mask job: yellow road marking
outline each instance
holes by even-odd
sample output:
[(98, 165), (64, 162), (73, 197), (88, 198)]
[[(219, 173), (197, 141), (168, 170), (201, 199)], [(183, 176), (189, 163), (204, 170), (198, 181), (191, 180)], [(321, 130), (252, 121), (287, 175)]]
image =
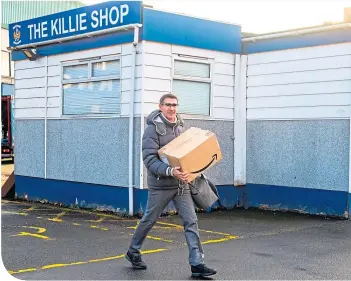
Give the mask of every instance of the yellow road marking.
[(207, 233), (215, 234), (227, 236), (232, 236), (232, 234), (225, 233), (212, 231), (208, 230), (205, 230), (199, 229), (199, 231)]
[(171, 229), (174, 227), (164, 226), (153, 226), (153, 229)]
[(75, 262), (73, 263), (69, 264), (71, 265), (77, 265), (86, 264), (89, 262)]
[(42, 235), (38, 234), (36, 234), (25, 232), (20, 232), (19, 234), (13, 235), (11, 236), (29, 236), (38, 238), (46, 240), (54, 240), (52, 239), (47, 236)]
[[(154, 240), (162, 241), (171, 243), (174, 241), (172, 240), (168, 240), (158, 237), (151, 236), (147, 235), (146, 238)], [(133, 236), (133, 234), (128, 234), (131, 236)]]
[[(48, 205), (44, 206), (48, 209), (52, 209), (57, 210), (57, 209), (69, 212), (72, 212), (89, 214), (97, 215), (96, 212), (97, 211), (90, 211), (77, 209), (73, 209), (64, 207), (59, 207)], [(5, 200), (4, 199), (0, 202), (7, 204), (15, 204), (20, 205), (20, 204), (28, 206), (32, 206), (34, 204), (26, 202), (21, 202)], [(125, 221), (122, 217), (118, 215), (108, 214), (97, 214), (100, 216), (107, 218), (121, 219), (121, 221)]]
[(177, 228), (182, 228), (183, 230), (183, 226), (175, 224), (168, 223), (162, 222), (155, 222), (158, 224), (165, 225)]
[(38, 270), (35, 268), (29, 268), (27, 269), (20, 270), (16, 273), (21, 273), (34, 271)]
[(133, 226), (131, 227), (127, 227), (128, 229), (132, 229), (136, 230), (137, 226)]
[(64, 211), (56, 215), (56, 217), (52, 219), (47, 219), (50, 221), (58, 222), (62, 222), (63, 220), (61, 219), (59, 219), (67, 213), (67, 211)]
[(96, 262), (98, 262), (110, 260), (123, 258), (125, 255), (125, 254), (117, 256), (116, 256), (104, 258), (97, 259), (91, 260), (89, 260), (89, 263)]
[(26, 226), (22, 226), (25, 228), (36, 229), (38, 234), (44, 233), (46, 230), (46, 228), (39, 227), (35, 227), (29, 226), (30, 227)]
[(236, 236), (229, 236), (219, 239), (208, 240), (201, 243), (204, 244), (219, 243), (231, 240), (237, 239), (240, 237)]
[[(84, 262), (76, 262), (60, 264), (52, 264), (40, 267), (41, 268), (35, 268), (21, 269), (17, 271), (9, 270), (8, 272), (13, 275), (15, 274), (39, 270), (44, 270), (54, 268), (64, 267), (78, 265), (96, 262), (101, 262), (110, 260), (119, 259), (123, 258), (126, 255), (124, 254), (116, 256), (115, 256), (97, 259), (91, 260)], [(165, 248), (161, 248), (159, 249), (151, 250), (147, 250), (141, 251), (141, 254), (148, 254), (157, 253), (169, 250)]]
[(157, 237), (151, 236), (150, 237), (149, 235), (145, 237), (153, 240), (155, 240), (162, 241), (171, 243), (174, 241), (172, 240), (168, 240)]
[(3, 213), (10, 214), (14, 214), (18, 215), (27, 216), (28, 214), (29, 213), (19, 212), (15, 212), (2, 210), (1, 212)]
[(38, 238), (46, 240), (54, 240), (48, 237), (49, 236), (42, 235), (40, 235), (46, 231), (46, 229), (45, 228), (28, 226), (21, 226), (24, 228), (36, 229), (37, 231), (37, 233), (21, 232), (15, 235), (11, 235), (12, 237), (15, 236), (29, 236)]
[(77, 226), (81, 226), (83, 224), (76, 223), (72, 223), (72, 225)]
[(23, 209), (23, 210), (29, 212), (27, 211), (31, 211), (35, 209), (35, 207), (33, 206), (27, 209)]
[(68, 266), (71, 264), (50, 264), (52, 265), (47, 265), (40, 268), (40, 269), (45, 270), (43, 269), (48, 269), (62, 267)]

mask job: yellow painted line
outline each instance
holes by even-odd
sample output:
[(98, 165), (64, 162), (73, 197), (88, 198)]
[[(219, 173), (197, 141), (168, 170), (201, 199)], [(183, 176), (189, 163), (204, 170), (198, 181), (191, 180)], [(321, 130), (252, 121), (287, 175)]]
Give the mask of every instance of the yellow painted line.
[(124, 253), (123, 255), (115, 256), (104, 258), (99, 259), (89, 260), (89, 263), (95, 262), (99, 262), (104, 261), (118, 259), (122, 258), (126, 255)]
[(107, 228), (101, 228), (99, 229), (106, 231), (110, 229)]
[(175, 224), (168, 223), (162, 222), (155, 222), (158, 224), (169, 226), (177, 228), (182, 228), (183, 230), (183, 226)]
[(137, 226), (132, 226), (134, 227), (127, 227), (128, 229), (132, 229), (136, 230)]
[(56, 215), (56, 217), (52, 219), (47, 219), (50, 221), (58, 222), (62, 222), (63, 220), (61, 219), (59, 219), (67, 213), (67, 211), (64, 211)]
[(141, 251), (141, 254), (148, 254), (157, 253), (169, 250), (165, 248), (161, 248), (159, 249), (151, 250), (147, 250)]
[[(44, 270), (53, 268), (57, 268), (71, 266), (84, 264), (96, 262), (101, 262), (110, 260), (119, 259), (123, 258), (126, 255), (124, 254), (116, 256), (115, 256), (97, 259), (86, 261), (88, 262), (76, 262), (61, 264), (54, 264), (43, 266), (39, 268), (34, 268), (24, 269), (16, 271), (8, 271), (11, 275), (15, 274), (32, 271), (40, 270)], [(150, 254), (157, 253), (169, 250), (165, 248), (161, 248), (159, 249), (151, 250), (147, 250), (141, 251), (141, 254)]]
[(36, 229), (38, 234), (44, 233), (46, 230), (46, 228), (38, 227), (26, 226), (22, 226), (25, 228)]
[(204, 244), (219, 243), (225, 242), (231, 240), (237, 239), (240, 237), (236, 236), (227, 236), (229, 237), (221, 238), (222, 239), (207, 240), (201, 243)]
[(35, 207), (33, 206), (27, 209), (22, 209), (28, 212), (29, 211), (31, 211), (35, 209)]
[(47, 236), (42, 235), (38, 234), (36, 234), (25, 232), (19, 232), (21, 233), (14, 235), (10, 235), (13, 236), (29, 236), (38, 238), (46, 240), (54, 240), (52, 239)]
[(83, 224), (76, 223), (72, 223), (72, 225), (77, 226), (81, 226)]
[(75, 262), (73, 263), (68, 264), (70, 265), (77, 265), (86, 264), (89, 262)]
[[(87, 214), (97, 215), (97, 211), (90, 211), (77, 209), (73, 209), (64, 207), (59, 207), (48, 205), (46, 205), (44, 210), (50, 209), (57, 210), (61, 210), (69, 212), (73, 212)], [(129, 221), (127, 218), (126, 220), (122, 218), (122, 217), (118, 215), (109, 214), (105, 214), (101, 213), (103, 214), (98, 214), (98, 216), (105, 217), (103, 218), (107, 218), (120, 219), (115, 221)], [(11, 201), (7, 200), (3, 200), (0, 202), (11, 205), (9, 204), (17, 204), (17, 205), (21, 204), (27, 206), (32, 206), (33, 204), (34, 203), (23, 202)], [(138, 220), (136, 219), (134, 220), (129, 220), (132, 221)], [(35, 203), (39, 205), (41, 203)]]
[(14, 214), (18, 215), (27, 216), (28, 214), (29, 213), (19, 212), (6, 211), (2, 210), (1, 212), (3, 213), (10, 214)]
[(46, 230), (46, 228), (39, 227), (27, 226), (21, 226), (24, 228), (34, 229), (37, 230), (37, 233), (21, 232), (15, 235), (10, 235), (13, 236), (29, 236), (38, 238), (46, 240), (54, 240), (46, 236), (40, 234), (44, 233)]
[(47, 265), (40, 268), (40, 269), (45, 270), (43, 269), (48, 269), (61, 267), (65, 267), (71, 265), (69, 264), (50, 264), (52, 265)]
[(157, 237), (151, 236), (150, 237), (149, 235), (145, 237), (153, 240), (156, 240), (166, 242), (172, 243), (174, 241), (172, 240), (168, 240)]
[(203, 230), (199, 229), (199, 231), (207, 233), (215, 234), (227, 236), (232, 236), (232, 234), (225, 233), (212, 231), (208, 230)]
[(132, 222), (130, 221), (134, 222), (138, 219), (110, 219), (105, 221), (112, 222)]
[(38, 270), (35, 268), (27, 268), (29, 269), (17, 270), (19, 271), (15, 273), (19, 273), (30, 272)]
[(90, 225), (90, 228), (98, 228), (98, 226)]
[(153, 226), (153, 229), (171, 229), (174, 227), (164, 226)]

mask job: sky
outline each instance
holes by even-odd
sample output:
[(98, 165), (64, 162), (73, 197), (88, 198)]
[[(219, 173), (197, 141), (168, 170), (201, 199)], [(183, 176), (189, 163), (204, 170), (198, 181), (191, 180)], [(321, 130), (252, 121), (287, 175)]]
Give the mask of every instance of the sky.
[[(351, 7), (351, 0), (293, 0), (283, 0), (279, 1), (265, 0), (211, 0), (144, 0), (143, 2), (152, 6), (156, 9), (173, 12), (204, 18), (226, 22), (240, 24), (243, 32), (261, 33), (265, 33), (289, 29), (319, 25), (325, 22), (339, 22), (343, 21), (344, 13), (344, 7)], [(84, 0), (83, 2), (88, 5), (99, 3), (105, 1), (99, 0)]]

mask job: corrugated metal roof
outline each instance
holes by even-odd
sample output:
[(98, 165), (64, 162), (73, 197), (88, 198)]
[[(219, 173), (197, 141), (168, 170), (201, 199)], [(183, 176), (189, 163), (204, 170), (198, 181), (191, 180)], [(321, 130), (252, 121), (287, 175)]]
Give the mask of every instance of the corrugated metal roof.
[(85, 6), (81, 1), (1, 1), (2, 11), (2, 25), (8, 25), (8, 24), (24, 20), (42, 16), (51, 14), (80, 7)]

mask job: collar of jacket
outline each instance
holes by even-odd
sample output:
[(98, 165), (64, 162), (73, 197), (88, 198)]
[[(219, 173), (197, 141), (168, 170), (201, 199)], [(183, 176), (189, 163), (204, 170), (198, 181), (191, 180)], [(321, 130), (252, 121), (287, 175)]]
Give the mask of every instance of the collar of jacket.
[(172, 123), (165, 118), (161, 111), (159, 111), (159, 113), (154, 116), (152, 120), (156, 127), (156, 130), (158, 134), (162, 135), (166, 135), (167, 130), (167, 126), (170, 127), (174, 130), (175, 127), (178, 126), (184, 126), (184, 122), (180, 115), (176, 113), (176, 117), (177, 119), (175, 123)]

